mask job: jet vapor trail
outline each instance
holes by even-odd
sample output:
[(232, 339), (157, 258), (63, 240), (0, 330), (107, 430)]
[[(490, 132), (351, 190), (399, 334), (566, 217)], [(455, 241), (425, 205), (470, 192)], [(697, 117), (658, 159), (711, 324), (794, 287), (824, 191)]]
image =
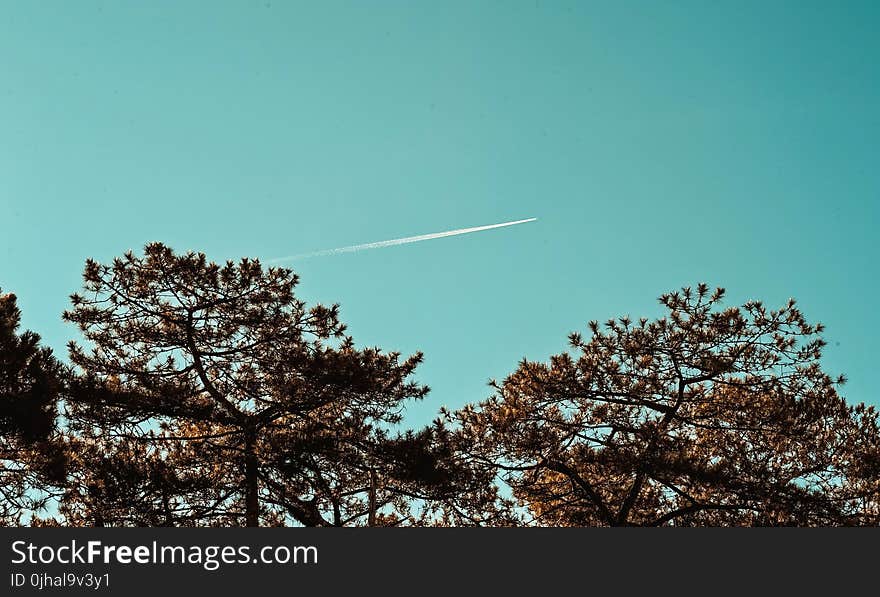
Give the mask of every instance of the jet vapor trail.
[(266, 263), (272, 263), (314, 257), (335, 255), (339, 254), (406, 244), (466, 234), (531, 222), (538, 218), (529, 218), (521, 220), (482, 226), (458, 229), (449, 231), (432, 233), (408, 237), (343, 247), (284, 257), (276, 258), (267, 261)]

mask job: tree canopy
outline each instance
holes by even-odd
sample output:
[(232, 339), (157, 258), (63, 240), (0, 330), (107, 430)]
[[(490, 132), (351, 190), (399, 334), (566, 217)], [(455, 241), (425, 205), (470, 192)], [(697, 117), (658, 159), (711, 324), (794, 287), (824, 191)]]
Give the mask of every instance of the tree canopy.
[(40, 346), (40, 336), (30, 331), (19, 332), (21, 314), (18, 308), (16, 296), (0, 292), (0, 524), (21, 523), (23, 514), (40, 509), (49, 497), (46, 489), (63, 477), (64, 467), (63, 451), (55, 442), (57, 403), (62, 386), (62, 368), (49, 349)]
[(591, 321), (589, 340), (576, 333), (569, 338), (574, 354), (562, 353), (544, 363), (525, 360), (501, 383), (495, 383), (496, 394), (484, 402), (446, 415), (460, 427), (459, 441), (469, 456), (499, 473), (527, 509), (531, 524), (558, 526), (694, 525), (877, 525), (880, 488), (877, 416), (873, 406), (848, 406), (835, 389), (844, 379), (833, 379), (820, 367), (822, 325), (808, 323), (793, 300), (773, 311), (755, 300), (738, 307), (722, 307), (723, 290), (702, 285), (663, 295), (659, 300), (668, 313), (657, 320), (620, 318), (601, 325)]
[(62, 318), (77, 325), (83, 338), (69, 343), (70, 366), (60, 364), (32, 331), (21, 332), (16, 296), (0, 294), (0, 523), (117, 526), (515, 526), (835, 526), (880, 524), (880, 429), (875, 407), (847, 403), (838, 391), (845, 378), (832, 376), (822, 367), (823, 325), (809, 322), (792, 299), (774, 310), (757, 301), (725, 307), (725, 291), (704, 284), (661, 295), (662, 317), (589, 322), (589, 335), (570, 334), (570, 350), (543, 361), (522, 360), (485, 401), (444, 410), (432, 424), (417, 430), (402, 425), (406, 406), (429, 392), (414, 376), (422, 357), (357, 346), (341, 321), (338, 305), (308, 305), (295, 294), (299, 278), (288, 268), (264, 267), (257, 259), (215, 264), (198, 252), (177, 253), (155, 242), (140, 255), (129, 252), (107, 264), (87, 260), (83, 286)]
[[(103, 491), (113, 485), (124, 495), (139, 495), (139, 515), (173, 524), (300, 524), (314, 526), (353, 524), (383, 516), (395, 519), (406, 515), (405, 498), (383, 474), (392, 467), (383, 458), (392, 440), (388, 430), (399, 422), (406, 401), (423, 397), (428, 389), (410, 380), (422, 354), (406, 358), (374, 348), (357, 349), (338, 318), (338, 305), (307, 307), (293, 292), (298, 280), (288, 268), (265, 268), (252, 259), (218, 266), (196, 252), (178, 255), (162, 244), (150, 244), (141, 258), (129, 253), (106, 266), (89, 260), (84, 273), (85, 292), (72, 296), (73, 308), (63, 316), (80, 327), (89, 346), (70, 343), (71, 360), (84, 375), (71, 399), (81, 441), (98, 456), (117, 455), (127, 467), (109, 466), (110, 479), (86, 479), (69, 497), (68, 507), (85, 519), (95, 518), (94, 508), (110, 513), (119, 509)], [(83, 466), (91, 475), (101, 467)], [(121, 470), (132, 473), (120, 480)]]

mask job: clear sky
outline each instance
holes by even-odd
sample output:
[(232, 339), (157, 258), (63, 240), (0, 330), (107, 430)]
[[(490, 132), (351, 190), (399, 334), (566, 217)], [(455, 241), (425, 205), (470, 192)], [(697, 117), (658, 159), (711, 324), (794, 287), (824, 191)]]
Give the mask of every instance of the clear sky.
[(757, 297), (775, 305), (794, 295), (809, 318), (827, 324), (827, 370), (849, 375), (848, 399), (880, 403), (876, 390), (878, 258), (875, 230), (880, 212), (880, 4), (873, 2), (502, 2), (66, 1), (0, 1), (0, 287), (18, 294), (25, 321), (60, 352), (77, 331), (59, 320), (88, 256), (106, 260), (154, 239), (219, 260), (249, 256), (265, 258), (532, 217), (538, 222), (453, 238), (295, 262), (308, 301), (338, 302), (358, 344), (427, 354), (419, 377), (434, 390), (412, 413), (413, 422), (428, 421), (442, 403), (453, 407), (488, 396), (487, 378), (509, 374), (522, 356), (540, 360), (564, 348), (566, 333), (615, 315), (655, 316), (659, 293), (702, 281), (727, 287), (731, 303)]

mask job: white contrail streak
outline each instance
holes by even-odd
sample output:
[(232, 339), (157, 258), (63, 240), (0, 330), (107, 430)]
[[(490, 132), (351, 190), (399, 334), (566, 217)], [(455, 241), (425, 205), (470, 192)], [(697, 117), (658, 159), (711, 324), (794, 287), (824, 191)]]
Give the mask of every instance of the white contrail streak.
[(327, 256), (400, 245), (436, 239), (466, 234), (531, 222), (538, 218), (529, 218), (516, 221), (459, 229), (449, 231), (432, 233), (414, 236), (368, 243), (338, 248), (322, 250), (314, 252), (271, 259), (265, 263), (273, 263), (322, 256)]

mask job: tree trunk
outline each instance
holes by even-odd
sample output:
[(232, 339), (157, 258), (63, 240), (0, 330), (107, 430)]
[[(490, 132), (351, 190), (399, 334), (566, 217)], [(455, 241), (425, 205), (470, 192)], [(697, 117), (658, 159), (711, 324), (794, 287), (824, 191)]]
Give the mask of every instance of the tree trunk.
[(259, 491), (258, 472), (259, 464), (256, 452), (256, 429), (253, 427), (248, 427), (245, 431), (245, 501), (246, 523), (246, 527), (259, 527)]

